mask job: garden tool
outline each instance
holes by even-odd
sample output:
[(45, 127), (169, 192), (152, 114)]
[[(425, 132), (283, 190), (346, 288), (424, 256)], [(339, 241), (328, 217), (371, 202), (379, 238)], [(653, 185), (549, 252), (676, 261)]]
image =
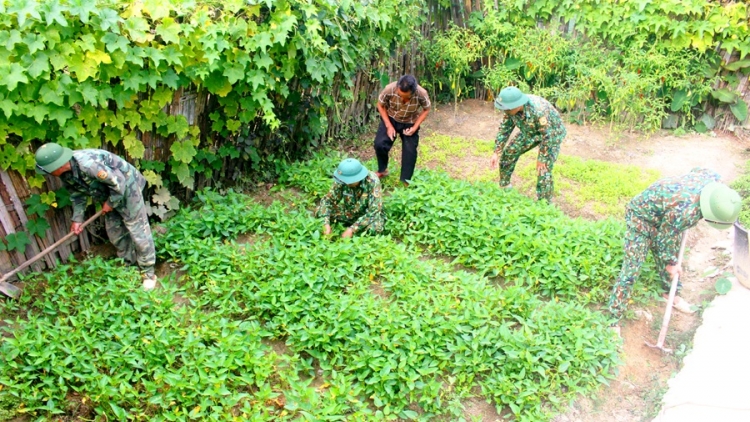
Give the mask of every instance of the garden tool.
[[(0, 291), (7, 296), (16, 299), (21, 295), (21, 289), (5, 281), (10, 278), (10, 277), (30, 266), (32, 264), (51, 252), (71, 238), (76, 235), (74, 232), (70, 232), (53, 244), (15, 269), (3, 275), (0, 279)], [(102, 209), (80, 225), (82, 230), (84, 228), (104, 213)]]
[[(666, 307), (659, 336), (656, 345), (652, 344), (646, 341), (645, 344), (653, 348), (657, 348), (666, 353), (671, 353), (672, 349), (664, 347), (664, 344), (670, 320), (679, 279), (679, 274), (675, 274), (672, 280)], [(687, 236), (687, 232), (683, 233), (676, 267), (681, 268)]]

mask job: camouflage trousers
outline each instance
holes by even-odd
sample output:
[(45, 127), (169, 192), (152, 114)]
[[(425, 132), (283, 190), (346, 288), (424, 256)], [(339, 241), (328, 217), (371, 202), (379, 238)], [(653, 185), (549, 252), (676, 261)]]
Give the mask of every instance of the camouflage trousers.
[[(500, 186), (506, 186), (509, 184), (517, 162), (521, 155), (540, 145), (542, 138), (541, 136), (528, 136), (524, 133), (520, 133), (514, 138), (508, 141), (503, 150), (500, 159)], [(539, 200), (550, 200), (554, 192), (554, 185), (552, 175), (553, 168), (560, 150), (560, 146), (567, 133), (563, 129), (560, 133), (552, 138), (549, 143), (544, 154), (540, 152), (538, 160), (546, 165), (546, 171), (537, 176), (536, 192)]]
[(129, 263), (138, 265), (142, 273), (149, 275), (154, 275), (155, 255), (155, 247), (141, 190), (145, 184), (134, 179), (127, 187), (124, 204), (105, 214), (105, 226), (108, 237), (117, 250), (118, 257), (122, 258)]
[[(348, 227), (355, 223), (359, 218), (361, 216), (355, 216), (347, 215), (339, 206), (339, 204), (334, 204), (330, 206), (329, 220), (331, 224), (340, 223), (345, 226)], [(384, 228), (386, 219), (384, 213), (376, 213), (373, 218), (366, 221), (368, 223), (367, 227), (358, 229), (356, 233), (378, 234), (382, 233)]]
[[(626, 221), (627, 229), (624, 248), (624, 259), (619, 276), (613, 288), (607, 308), (616, 319), (620, 319), (627, 308), (633, 285), (640, 274), (642, 265), (646, 259), (649, 250), (651, 250), (659, 276), (665, 289), (669, 291), (671, 284), (671, 276), (665, 269), (669, 263), (659, 258), (659, 251), (679, 241), (679, 236), (667, 236), (661, 235), (656, 228), (644, 222), (629, 209), (626, 212)], [(682, 285), (678, 284), (678, 291)]]

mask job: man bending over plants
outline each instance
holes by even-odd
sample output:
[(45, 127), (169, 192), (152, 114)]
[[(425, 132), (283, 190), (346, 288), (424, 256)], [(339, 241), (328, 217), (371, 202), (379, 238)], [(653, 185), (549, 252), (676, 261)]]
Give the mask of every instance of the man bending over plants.
[(335, 182), (330, 191), (324, 196), (315, 212), (315, 216), (324, 218), (324, 235), (330, 235), (332, 230), (331, 224), (339, 222), (348, 227), (342, 234), (341, 238), (348, 238), (359, 232), (381, 233), (384, 227), (385, 219), (380, 182), (376, 173), (371, 172), (356, 159), (349, 158), (342, 161), (334, 172), (333, 177)]
[(412, 177), (417, 159), (417, 150), (419, 139), (419, 129), (421, 124), (427, 116), (430, 110), (431, 104), (427, 91), (418, 85), (414, 76), (408, 74), (403, 76), (396, 82), (390, 83), (380, 92), (377, 107), (381, 117), (381, 121), (374, 140), (374, 147), (378, 162), (378, 170), (376, 174), (380, 179), (388, 175), (389, 152), (392, 147), (397, 134), (401, 135), (402, 145), (402, 162), (400, 179), (407, 187)]
[[(520, 156), (539, 145), (539, 152), (537, 162), (537, 180), (536, 191), (538, 199), (549, 201), (553, 193), (552, 171), (560, 149), (560, 145), (566, 135), (566, 130), (559, 113), (546, 99), (533, 95), (524, 94), (518, 88), (510, 86), (503, 89), (495, 100), (495, 107), (504, 111), (505, 119), (501, 126), (497, 135), (495, 149), (490, 162), (492, 169), (500, 162), (500, 186), (506, 188), (510, 187), (511, 176)], [(521, 133), (512, 140), (509, 139), (514, 127), (518, 127)]]
[[(736, 192), (718, 181), (721, 177), (710, 169), (696, 168), (686, 175), (666, 178), (657, 181), (630, 201), (626, 208), (626, 221), (627, 229), (624, 248), (625, 255), (620, 274), (614, 286), (609, 302), (609, 311), (619, 321), (627, 306), (633, 284), (638, 276), (649, 249), (652, 253), (664, 287), (669, 291), (672, 278), (682, 270), (676, 265), (681, 233), (694, 226), (703, 218), (712, 227), (719, 229), (726, 229), (732, 226), (739, 214), (741, 206), (741, 198)], [(692, 313), (691, 305), (684, 299), (675, 296), (673, 307), (679, 311), (686, 313)], [(619, 332), (619, 326), (614, 325), (615, 330)]]
[(157, 280), (154, 272), (155, 258), (155, 247), (142, 194), (146, 181), (142, 174), (133, 166), (122, 158), (107, 151), (98, 149), (71, 150), (54, 143), (48, 143), (41, 146), (35, 153), (36, 166), (39, 173), (58, 176), (71, 193), (70, 198), (73, 204), (71, 232), (79, 235), (83, 230), (84, 214), (88, 196), (102, 203), (107, 235), (116, 249), (119, 257), (132, 264), (136, 264), (141, 268), (144, 290), (154, 289)]

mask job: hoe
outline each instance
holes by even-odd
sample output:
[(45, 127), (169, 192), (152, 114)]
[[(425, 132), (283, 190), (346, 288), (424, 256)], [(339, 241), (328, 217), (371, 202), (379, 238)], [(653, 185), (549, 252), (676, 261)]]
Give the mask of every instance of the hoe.
[[(75, 235), (72, 231), (53, 244), (15, 269), (3, 275), (0, 279), (0, 292), (9, 297), (16, 299), (21, 295), (21, 289), (10, 283), (6, 282), (10, 277), (21, 271), (51, 252), (71, 238)], [(81, 224), (81, 228), (84, 228), (103, 214), (101, 210)]]

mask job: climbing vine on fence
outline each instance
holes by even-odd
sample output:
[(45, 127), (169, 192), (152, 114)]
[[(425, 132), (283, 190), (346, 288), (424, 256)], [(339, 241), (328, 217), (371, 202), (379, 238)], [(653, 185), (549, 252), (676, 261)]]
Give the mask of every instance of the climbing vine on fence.
[[(193, 187), (196, 171), (208, 177), (221, 171), (229, 160), (251, 162), (274, 159), (273, 153), (304, 150), (326, 133), (328, 109), (335, 107), (333, 85), (342, 99), (352, 98), (352, 75), (379, 55), (388, 52), (391, 46), (408, 38), (413, 31), (416, 0), (386, 0), (375, 2), (306, 0), (146, 1), (86, 0), (4, 0), (0, 4), (0, 170), (13, 169), (26, 176), (31, 187), (41, 188), (44, 178), (33, 173), (33, 152), (43, 141), (53, 141), (74, 149), (107, 146), (123, 149), (143, 171), (151, 187), (159, 189), (154, 208), (162, 214), (176, 206), (169, 193), (169, 186)], [(209, 93), (210, 121), (203, 127), (181, 115), (171, 115), (167, 108), (187, 88)], [(146, 162), (143, 134), (147, 132), (170, 139), (171, 143), (165, 163)], [(240, 177), (227, 170), (228, 176)], [(53, 205), (54, 197), (45, 202)]]

